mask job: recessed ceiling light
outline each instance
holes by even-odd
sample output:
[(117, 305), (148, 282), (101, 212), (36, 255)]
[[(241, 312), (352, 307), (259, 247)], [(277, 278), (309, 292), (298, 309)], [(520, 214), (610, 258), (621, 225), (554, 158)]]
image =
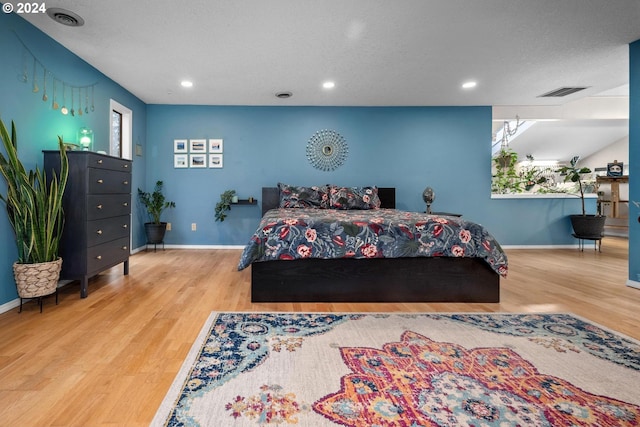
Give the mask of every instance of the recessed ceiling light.
[(181, 82), (181, 86), (187, 88), (189, 88), (193, 86), (193, 82), (192, 81), (184, 80)]
[(469, 81), (462, 84), (462, 88), (466, 89), (470, 89), (475, 87), (477, 86), (477, 82), (475, 81)]
[(335, 87), (335, 83), (332, 81), (327, 81), (323, 83), (323, 88), (327, 89), (331, 89)]
[(275, 94), (276, 97), (282, 99), (290, 98), (292, 96), (292, 92), (285, 91), (283, 92), (279, 92)]

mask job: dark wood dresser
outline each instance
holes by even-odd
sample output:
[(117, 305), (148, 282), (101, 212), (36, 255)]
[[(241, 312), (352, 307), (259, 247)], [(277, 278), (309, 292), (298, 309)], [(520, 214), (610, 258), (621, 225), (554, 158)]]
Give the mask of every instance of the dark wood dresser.
[[(131, 177), (132, 161), (87, 151), (68, 151), (69, 169), (69, 176), (63, 199), (65, 222), (63, 234), (60, 245), (60, 253), (63, 260), (61, 279), (81, 280), (81, 297), (86, 298), (88, 294), (88, 279), (120, 263), (124, 263), (124, 275), (128, 274), (128, 266), (130, 249), (131, 193)], [(44, 168), (48, 175), (52, 170), (59, 171), (60, 155), (58, 151), (44, 151)]]

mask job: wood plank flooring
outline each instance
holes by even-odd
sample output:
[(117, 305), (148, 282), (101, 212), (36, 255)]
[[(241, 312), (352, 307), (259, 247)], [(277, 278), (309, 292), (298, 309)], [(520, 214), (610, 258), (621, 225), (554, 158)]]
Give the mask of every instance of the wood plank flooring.
[(250, 304), (249, 286), (250, 270), (236, 272), (240, 250), (174, 250), (141, 252), (131, 257), (130, 276), (124, 277), (120, 265), (91, 280), (88, 299), (79, 299), (79, 285), (71, 284), (60, 289), (60, 304), (55, 307), (53, 298), (46, 299), (42, 315), (34, 302), (28, 303), (20, 315), (16, 308), (0, 316), (0, 426), (148, 426), (204, 322), (212, 311), (444, 312), (571, 312), (640, 340), (640, 290), (627, 287), (627, 239), (605, 238), (601, 253), (588, 246), (583, 253), (576, 249), (538, 250), (509, 250), (510, 274), (502, 283), (501, 304), (362, 303), (358, 304), (298, 303)]

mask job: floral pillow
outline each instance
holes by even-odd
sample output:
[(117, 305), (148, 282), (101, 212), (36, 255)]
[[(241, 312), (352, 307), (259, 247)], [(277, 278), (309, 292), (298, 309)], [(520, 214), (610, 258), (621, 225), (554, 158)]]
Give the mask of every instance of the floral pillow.
[(333, 209), (377, 209), (382, 205), (378, 195), (378, 189), (376, 186), (362, 187), (343, 187), (331, 186), (329, 190), (330, 194), (330, 207)]
[(298, 186), (294, 186), (281, 183), (278, 183), (280, 198), (279, 208), (329, 208), (329, 186), (314, 186), (310, 187)]

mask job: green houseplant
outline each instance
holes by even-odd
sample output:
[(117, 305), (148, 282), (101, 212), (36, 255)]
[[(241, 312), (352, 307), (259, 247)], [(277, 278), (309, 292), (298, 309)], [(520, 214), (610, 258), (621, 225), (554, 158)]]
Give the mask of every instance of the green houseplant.
[(500, 150), (492, 160), (495, 167), (495, 173), (492, 177), (492, 192), (502, 194), (513, 192), (519, 193), (523, 190), (520, 187), (520, 180), (516, 170), (516, 165), (518, 161), (518, 154), (507, 147)]
[(581, 201), (582, 215), (571, 215), (570, 217), (574, 233), (577, 237), (594, 238), (601, 237), (603, 233), (606, 216), (597, 215), (587, 215), (585, 207), (584, 186), (582, 175), (592, 172), (590, 168), (578, 166), (579, 156), (575, 156), (570, 160), (569, 165), (563, 166), (556, 171), (565, 177), (563, 181), (577, 183)]
[(216, 203), (215, 210), (215, 220), (218, 221), (223, 222), (227, 216), (226, 212), (230, 211), (233, 198), (236, 194), (236, 190), (225, 190), (220, 196), (220, 201)]
[(0, 119), (0, 133), (6, 157), (0, 152), (0, 171), (7, 184), (7, 195), (0, 195), (0, 199), (5, 203), (10, 224), (14, 230), (18, 252), (18, 259), (13, 266), (15, 280), (20, 298), (38, 298), (56, 292), (62, 261), (59, 255), (59, 245), (64, 224), (64, 215), (62, 200), (68, 177), (68, 162), (62, 138), (58, 137), (58, 142), (60, 153), (60, 171), (58, 176), (54, 173), (47, 177), (46, 171), (38, 169), (27, 171), (17, 155), (17, 135), (15, 125), (12, 121), (10, 136), (4, 123)]
[(161, 216), (164, 211), (169, 208), (173, 208), (177, 205), (172, 201), (167, 201), (163, 193), (163, 182), (159, 180), (156, 182), (153, 193), (145, 192), (138, 188), (138, 194), (140, 202), (144, 205), (152, 222), (145, 223), (145, 230), (147, 237), (147, 242), (153, 244), (160, 243), (163, 241), (166, 230), (167, 222), (161, 222)]

